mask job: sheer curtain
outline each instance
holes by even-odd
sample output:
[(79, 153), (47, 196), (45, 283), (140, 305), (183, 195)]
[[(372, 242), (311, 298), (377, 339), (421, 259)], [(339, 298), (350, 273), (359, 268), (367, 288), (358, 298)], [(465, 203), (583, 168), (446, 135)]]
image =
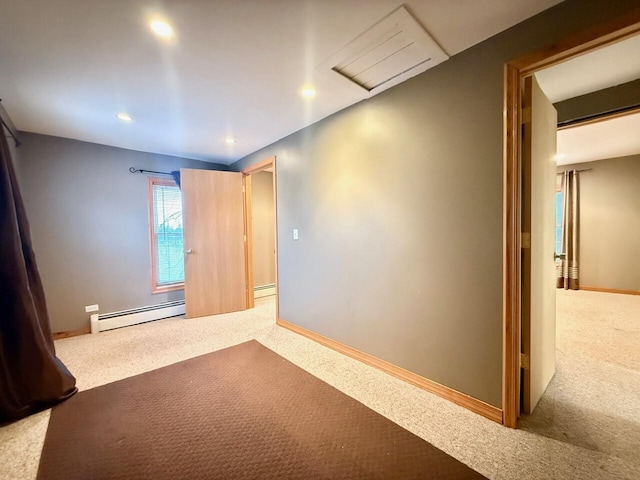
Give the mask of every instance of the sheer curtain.
[(47, 311), (44, 293), (31, 243), (30, 230), (21, 196), (19, 191), (10, 150), (4, 128), (0, 125), (0, 242), (0, 424), (16, 420), (66, 399), (76, 392), (75, 379), (56, 356)]
[(563, 255), (557, 267), (557, 287), (566, 289), (579, 290), (579, 186), (578, 173), (575, 169), (563, 172), (562, 183), (562, 196), (563, 200), (562, 219), (562, 230), (561, 251)]

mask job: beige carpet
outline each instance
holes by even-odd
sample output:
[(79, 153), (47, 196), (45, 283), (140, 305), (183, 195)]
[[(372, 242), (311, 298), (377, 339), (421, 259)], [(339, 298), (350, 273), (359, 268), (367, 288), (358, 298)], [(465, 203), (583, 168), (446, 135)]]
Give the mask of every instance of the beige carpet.
[(621, 295), (582, 291), (566, 291), (562, 290), (557, 297), (558, 324), (557, 329), (557, 372), (532, 416), (523, 418), (519, 424), (525, 430), (589, 450), (613, 456), (637, 465), (640, 460), (640, 296)]
[[(252, 339), (256, 340), (284, 357), (490, 478), (499, 479), (635, 479), (640, 478), (640, 454), (632, 458), (624, 440), (612, 442), (623, 423), (625, 435), (637, 438), (640, 421), (640, 373), (638, 366), (640, 351), (640, 297), (583, 292), (558, 291), (558, 369), (547, 396), (561, 400), (563, 407), (554, 410), (552, 423), (548, 422), (544, 404), (532, 416), (521, 430), (507, 429), (426, 392), (276, 326), (272, 299), (260, 299), (252, 311), (191, 320), (171, 319), (109, 332), (56, 341), (59, 356), (76, 376), (81, 390), (101, 385)], [(46, 411), (0, 429), (0, 477), (4, 479), (35, 479), (50, 412)], [(573, 361), (567, 358), (572, 355), (584, 359)], [(556, 425), (562, 425), (560, 437)], [(611, 416), (601, 422), (603, 414)]]

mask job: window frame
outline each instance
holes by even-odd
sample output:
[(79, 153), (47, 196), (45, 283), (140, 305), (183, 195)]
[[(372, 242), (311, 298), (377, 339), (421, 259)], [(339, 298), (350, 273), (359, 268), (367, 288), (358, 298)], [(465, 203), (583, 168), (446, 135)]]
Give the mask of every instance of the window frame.
[(151, 281), (151, 294), (170, 292), (184, 289), (184, 281), (160, 285), (158, 285), (157, 280), (158, 267), (156, 261), (158, 254), (154, 228), (155, 222), (154, 200), (153, 191), (155, 185), (180, 188), (173, 179), (154, 177), (148, 177), (148, 223), (150, 251)]

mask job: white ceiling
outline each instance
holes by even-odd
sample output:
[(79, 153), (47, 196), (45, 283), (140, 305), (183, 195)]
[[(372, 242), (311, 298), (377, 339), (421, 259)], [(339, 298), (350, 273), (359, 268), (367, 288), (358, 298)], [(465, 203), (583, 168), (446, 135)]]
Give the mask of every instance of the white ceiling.
[(640, 34), (629, 39), (594, 51), (540, 71), (535, 74), (540, 86), (550, 100), (554, 103), (614, 86), (640, 78)]
[(604, 159), (640, 154), (640, 112), (590, 124), (563, 129), (558, 131), (557, 138), (557, 152), (566, 156), (557, 160), (557, 164), (561, 165), (593, 161)]
[[(400, 0), (191, 0), (164, 2), (160, 0), (2, 0), (0, 23), (0, 97), (18, 129), (138, 150), (229, 163), (366, 97), (347, 82), (326, 81), (316, 68), (365, 30), (403, 4)], [(448, 55), (453, 55), (559, 2), (557, 0), (409, 0), (404, 3)], [(147, 24), (152, 17), (160, 17), (170, 22), (177, 34), (170, 42), (152, 35)], [(304, 100), (299, 94), (303, 84), (315, 83), (318, 93), (314, 100)], [(122, 110), (135, 116), (132, 124), (122, 124), (114, 116)], [(238, 139), (235, 145), (224, 144), (226, 135)]]

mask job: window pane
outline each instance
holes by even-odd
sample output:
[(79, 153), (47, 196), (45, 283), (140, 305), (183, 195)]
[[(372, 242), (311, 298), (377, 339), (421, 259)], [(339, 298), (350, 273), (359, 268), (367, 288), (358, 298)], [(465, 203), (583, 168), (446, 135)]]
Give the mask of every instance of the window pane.
[(563, 212), (563, 196), (562, 192), (556, 192), (556, 234), (555, 241), (556, 247), (555, 245), (556, 254), (560, 254), (562, 247), (562, 224), (563, 220), (562, 216)]
[(180, 188), (173, 186), (153, 185), (154, 237), (157, 252), (156, 265), (156, 285), (164, 285), (184, 281), (183, 229), (182, 218), (182, 204)]

